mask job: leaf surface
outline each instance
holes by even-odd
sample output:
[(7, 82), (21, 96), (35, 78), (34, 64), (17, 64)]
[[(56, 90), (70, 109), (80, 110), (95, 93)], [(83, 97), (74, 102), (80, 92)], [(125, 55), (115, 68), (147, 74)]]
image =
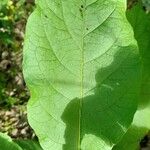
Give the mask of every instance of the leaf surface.
[(29, 123), (35, 131), (44, 150), (102, 150), (110, 150), (114, 144), (116, 144), (125, 133), (131, 123), (137, 107), (137, 102), (139, 89), (140, 69), (140, 64), (137, 44), (134, 39), (132, 30), (125, 16), (126, 6), (125, 1), (119, 0), (76, 0), (72, 1), (68, 0), (59, 0), (55, 1), (49, 0), (36, 0), (37, 7), (33, 14), (29, 18), (26, 31), (26, 37), (24, 49), (24, 60), (23, 64), (25, 80), (31, 92), (31, 98), (28, 105), (28, 115)]
[(137, 5), (132, 9), (127, 12), (128, 19), (133, 27), (135, 33), (135, 37), (138, 43), (140, 49), (140, 53), (142, 58), (143, 67), (142, 74), (142, 84), (141, 88), (139, 105), (138, 110), (135, 115), (132, 125), (124, 137), (118, 145), (113, 148), (113, 150), (138, 150), (140, 147), (140, 143), (141, 141), (146, 135), (150, 129), (150, 14), (146, 14), (142, 9), (142, 5), (140, 3)]
[(0, 150), (42, 150), (42, 149), (36, 141), (28, 140), (17, 140), (13, 141), (9, 136), (3, 133), (0, 133)]
[(17, 145), (17, 144), (13, 142), (11, 138), (5, 134), (1, 133), (0, 134), (0, 150), (22, 150), (22, 148)]
[(16, 143), (24, 150), (42, 150), (42, 149), (39, 144), (35, 141), (31, 140), (23, 140), (19, 139), (21, 140), (15, 140)]

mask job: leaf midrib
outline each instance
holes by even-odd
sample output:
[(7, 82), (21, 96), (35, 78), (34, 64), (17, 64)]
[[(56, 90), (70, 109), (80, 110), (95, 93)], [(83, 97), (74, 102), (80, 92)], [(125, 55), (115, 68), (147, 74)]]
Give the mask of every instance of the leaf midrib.
[[(92, 32), (101, 26), (104, 22), (108, 20), (108, 19), (112, 14), (115, 10), (116, 9), (112, 10), (112, 11), (102, 23), (94, 29), (87, 34), (85, 35), (84, 31), (86, 27), (85, 24), (85, 8), (89, 6), (86, 6), (86, 4), (83, 4), (84, 8), (82, 8), (83, 20), (82, 31), (81, 46), (77, 44), (75, 39), (73, 37), (71, 33), (70, 33), (64, 18), (64, 15), (63, 16), (64, 24), (65, 24), (68, 31), (68, 32), (77, 46), (78, 46), (81, 51), (81, 61), (80, 65), (81, 63), (80, 79), (81, 84), (80, 87), (81, 91), (80, 89), (80, 100), (79, 98), (80, 102), (79, 115), (78, 119), (79, 117), (79, 125), (78, 129), (79, 129), (78, 133), (79, 135), (78, 140), (77, 144), (78, 142), (78, 146), (77, 150), (80, 150), (81, 148), (81, 126), (82, 110), (82, 102), (84, 94), (83, 85), (84, 87), (84, 65), (86, 64), (84, 60), (84, 38)], [(63, 12), (63, 4), (62, 6), (62, 14), (65, 14)], [(65, 68), (70, 71), (66, 66)], [(64, 65), (60, 62), (63, 67)], [(58, 61), (60, 60), (57, 57)], [(56, 55), (54, 52), (54, 51), (52, 52)], [(62, 0), (61, 0), (61, 2), (62, 4)], [(112, 47), (114, 45), (113, 43)], [(46, 32), (45, 34), (47, 35)], [(52, 46), (51, 48), (53, 49)], [(54, 15), (56, 15), (55, 13)], [(71, 71), (70, 73), (72, 73)]]

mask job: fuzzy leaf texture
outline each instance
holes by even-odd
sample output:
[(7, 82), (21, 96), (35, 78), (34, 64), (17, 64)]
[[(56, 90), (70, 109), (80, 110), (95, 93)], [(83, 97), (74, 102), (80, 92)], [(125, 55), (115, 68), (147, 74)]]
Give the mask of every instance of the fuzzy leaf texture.
[(56, 0), (36, 0), (36, 9), (30, 17), (27, 24), (24, 51), (24, 58), (23, 65), (25, 81), (31, 92), (31, 98), (28, 104), (28, 115), (29, 123), (35, 131), (44, 150), (111, 150), (114, 144), (118, 142), (126, 132), (132, 121), (135, 112), (137, 108), (137, 101), (139, 97), (139, 92), (141, 68), (137, 44), (134, 38), (132, 29), (125, 16), (126, 8), (126, 4), (125, 0)]
[(138, 110), (135, 115), (132, 125), (124, 137), (121, 141), (117, 146), (115, 146), (113, 150), (139, 150), (140, 148), (140, 143), (143, 138), (147, 135), (150, 129), (150, 49), (149, 51), (150, 45), (150, 14), (146, 14), (142, 9), (142, 4), (138, 3), (140, 4), (137, 5), (127, 12), (127, 16), (133, 28), (135, 33), (135, 37), (137, 40), (139, 46), (140, 52), (142, 59), (143, 68), (142, 71), (142, 84), (141, 88), (139, 105)]

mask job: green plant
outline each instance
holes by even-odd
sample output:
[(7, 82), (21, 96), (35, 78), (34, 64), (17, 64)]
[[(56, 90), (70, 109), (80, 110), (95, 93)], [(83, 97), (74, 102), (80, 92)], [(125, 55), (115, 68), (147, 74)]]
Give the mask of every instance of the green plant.
[[(17, 50), (20, 46), (22, 43), (23, 42), (18, 43), (18, 33), (19, 34), (22, 34), (17, 32), (20, 32), (17, 30), (22, 30), (17, 28), (17, 26), (22, 26), (22, 28), (24, 28), (23, 24), (25, 23), (23, 22), (31, 11), (33, 6), (30, 6), (30, 11), (28, 11), (29, 7), (28, 9), (26, 8), (25, 10), (25, 0), (2, 0), (0, 3), (0, 47), (1, 45), (1, 44), (8, 45), (15, 50)], [(19, 39), (20, 37), (21, 39), (23, 35), (20, 35)], [(18, 23), (19, 21), (23, 23), (21, 24)]]
[(149, 49), (150, 45), (150, 15), (145, 13), (141, 8), (142, 5), (138, 4), (131, 10), (127, 11), (127, 16), (134, 30), (136, 40), (137, 40), (140, 52), (140, 54), (142, 58), (143, 69), (142, 74), (142, 80), (140, 96), (139, 101), (139, 105), (134, 117), (133, 122), (127, 133), (126, 133), (124, 137), (120, 142), (114, 149), (115, 150), (136, 150), (140, 148), (140, 144), (139, 144), (142, 138), (149, 132), (150, 128), (150, 118), (149, 120), (150, 112), (150, 53)]
[[(23, 44), (24, 30), (26, 22), (26, 20), (30, 13), (32, 12), (34, 5), (33, 1), (30, 0), (30, 2), (25, 0), (0, 0), (0, 92), (1, 90), (0, 97), (0, 107), (4, 107), (9, 108), (15, 105), (21, 104), (26, 102), (29, 96), (29, 95), (26, 88), (25, 88), (23, 79), (21, 71), (22, 49)], [(19, 99), (20, 101), (17, 100)]]
[(38, 142), (27, 140), (21, 140), (13, 141), (10, 137), (5, 134), (0, 133), (0, 150), (42, 150), (41, 147), (36, 143)]
[[(149, 70), (148, 66), (149, 62), (149, 52), (147, 52), (148, 34), (139, 37), (141, 31), (147, 23), (149, 21), (145, 18), (142, 25), (137, 26), (137, 21), (132, 15), (137, 11), (130, 12), (128, 18), (132, 25), (136, 24), (134, 29), (135, 37), (132, 29), (126, 17), (126, 2), (123, 0), (92, 0), (82, 1), (78, 0), (70, 1), (68, 0), (55, 2), (51, 0), (47, 1), (37, 0), (36, 9), (30, 17), (28, 21), (26, 32), (26, 37), (24, 49), (24, 76), (27, 84), (31, 92), (31, 98), (28, 105), (28, 116), (29, 122), (35, 131), (44, 150), (100, 150), (123, 149), (124, 145), (130, 140), (129, 135), (135, 136), (135, 140), (140, 139), (146, 134), (149, 129), (147, 117), (144, 117), (142, 124), (138, 125), (136, 120), (143, 111), (145, 116), (149, 110), (147, 103), (149, 96), (145, 96), (145, 87), (147, 89), (146, 93), (149, 93)], [(134, 147), (130, 146), (128, 149), (136, 150), (140, 141), (134, 143)], [(141, 134), (132, 134), (140, 128)], [(121, 138), (123, 145), (119, 146)], [(136, 114), (133, 123), (132, 122), (135, 112)], [(137, 109), (139, 99), (139, 108)]]

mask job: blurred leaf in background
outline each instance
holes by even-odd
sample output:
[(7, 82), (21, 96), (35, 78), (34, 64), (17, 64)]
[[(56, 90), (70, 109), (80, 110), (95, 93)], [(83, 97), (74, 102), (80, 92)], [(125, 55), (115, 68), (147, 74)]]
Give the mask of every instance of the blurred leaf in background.
[(37, 141), (31, 140), (18, 140), (14, 141), (6, 134), (0, 133), (0, 150), (42, 150), (42, 149), (38, 143)]

